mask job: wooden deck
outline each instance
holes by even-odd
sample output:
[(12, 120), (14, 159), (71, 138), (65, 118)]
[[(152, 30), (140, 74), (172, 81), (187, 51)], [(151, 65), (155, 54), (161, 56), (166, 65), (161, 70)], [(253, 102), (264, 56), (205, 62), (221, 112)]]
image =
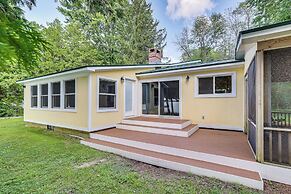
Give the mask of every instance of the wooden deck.
[(200, 152), (218, 155), (235, 158), (251, 161), (256, 161), (247, 141), (247, 137), (244, 133), (240, 132), (224, 131), (218, 130), (204, 129), (200, 129), (189, 137), (177, 137), (165, 135), (154, 134), (141, 132), (131, 131), (114, 128), (112, 129), (96, 132), (94, 133), (97, 134), (114, 137), (147, 143), (170, 147)]
[(188, 120), (172, 119), (144, 117), (125, 118), (121, 123), (117, 124), (117, 128), (113, 128), (101, 131), (91, 133), (89, 138), (81, 141), (81, 143), (96, 149), (114, 153), (128, 158), (155, 165), (176, 170), (217, 178), (226, 181), (243, 184), (247, 186), (262, 190), (263, 188), (263, 182), (256, 161), (247, 141), (247, 137), (244, 133), (240, 132), (206, 129), (202, 129), (197, 125)]

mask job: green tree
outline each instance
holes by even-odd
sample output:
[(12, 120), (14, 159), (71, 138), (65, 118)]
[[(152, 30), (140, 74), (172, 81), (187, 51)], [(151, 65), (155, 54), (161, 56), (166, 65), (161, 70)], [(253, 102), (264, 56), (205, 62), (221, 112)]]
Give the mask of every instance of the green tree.
[(271, 0), (273, 1), (265, 0), (246, 0), (245, 3), (247, 7), (254, 9), (255, 15), (254, 20), (254, 24), (257, 26), (261, 26), (279, 22), (291, 20), (291, 1), (289, 0)]
[(123, 19), (124, 29), (120, 32), (123, 33), (126, 41), (125, 56), (127, 57), (126, 62), (129, 63), (147, 63), (148, 59), (148, 52), (149, 48), (157, 48), (162, 49), (165, 47), (166, 29), (158, 29), (159, 22), (153, 18), (153, 12), (151, 8), (151, 4), (147, 3), (146, 0), (132, 0), (129, 4)]
[(176, 43), (182, 52), (182, 60), (193, 60), (200, 59), (204, 62), (216, 60), (226, 58), (223, 54), (222, 50), (223, 38), (225, 31), (226, 25), (225, 20), (222, 14), (213, 13), (210, 17), (200, 16), (196, 18), (191, 29), (184, 29), (181, 34), (177, 39)]
[(36, 74), (45, 74), (71, 68), (87, 65), (92, 65), (100, 63), (100, 61), (98, 61), (99, 55), (97, 51), (87, 39), (86, 37), (80, 29), (80, 24), (76, 22), (71, 22), (66, 25), (62, 24), (58, 19), (49, 24), (45, 29), (43, 26), (41, 31), (46, 40), (50, 45), (48, 50), (43, 53), (42, 59), (39, 63), (38, 68)]
[(30, 8), (35, 5), (35, 0), (27, 0), (23, 1), (17, 0), (0, 0), (0, 67), (4, 68), (10, 63), (15, 63), (26, 67), (30, 67), (37, 64), (42, 52), (45, 47), (46, 43), (38, 30), (28, 21), (24, 17), (23, 10), (19, 7), (26, 5)]
[(99, 59), (102, 64), (113, 64), (136, 63), (147, 63), (148, 49), (151, 47), (158, 47), (163, 48), (165, 45), (164, 41), (166, 36), (165, 29), (158, 29), (158, 22), (153, 19), (151, 5), (144, 0), (135, 0), (129, 1), (125, 0), (105, 1), (97, 1), (89, 7), (85, 0), (81, 0), (69, 1), (61, 0), (61, 5), (60, 10), (68, 19), (69, 23), (74, 21), (80, 23), (83, 32), (100, 54)]

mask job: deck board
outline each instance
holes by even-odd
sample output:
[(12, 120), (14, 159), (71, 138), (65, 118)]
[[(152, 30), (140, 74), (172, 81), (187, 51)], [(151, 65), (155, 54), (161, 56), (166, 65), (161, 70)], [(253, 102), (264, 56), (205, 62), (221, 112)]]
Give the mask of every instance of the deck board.
[(115, 128), (111, 129), (105, 130), (104, 131), (94, 132), (97, 134), (115, 137), (131, 140), (171, 147), (188, 150), (218, 155), (240, 159), (251, 161), (255, 161), (255, 159), (247, 141), (247, 137), (244, 133), (240, 132), (227, 131), (206, 129), (200, 129), (193, 134), (192, 136), (188, 137), (177, 137), (166, 135), (154, 134), (142, 132), (124, 130)]

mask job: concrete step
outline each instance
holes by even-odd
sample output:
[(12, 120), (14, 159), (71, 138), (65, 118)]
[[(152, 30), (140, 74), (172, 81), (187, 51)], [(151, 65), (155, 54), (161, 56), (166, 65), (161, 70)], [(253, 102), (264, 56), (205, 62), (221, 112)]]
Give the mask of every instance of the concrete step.
[(224, 181), (241, 184), (256, 189), (263, 190), (263, 182), (261, 177), (258, 172), (241, 169), (204, 161), (175, 156), (147, 150), (110, 142), (93, 139), (87, 138), (89, 139), (81, 140), (81, 144), (83, 144), (96, 149), (120, 155), (127, 158), (158, 166), (162, 167), (194, 174), (216, 178)]
[(132, 117), (134, 118), (129, 118), (122, 120), (122, 124), (136, 125), (152, 127), (157, 128), (163, 128), (178, 129), (182, 129), (188, 126), (193, 123), (189, 120), (177, 119), (156, 118), (152, 117)]
[(184, 137), (188, 137), (192, 135), (193, 133), (199, 129), (199, 126), (194, 124), (192, 124), (182, 129), (160, 128), (162, 127), (151, 127), (140, 125), (126, 124), (122, 123), (118, 123), (116, 126), (116, 128), (127, 130), (143, 132), (159, 134), (175, 136)]

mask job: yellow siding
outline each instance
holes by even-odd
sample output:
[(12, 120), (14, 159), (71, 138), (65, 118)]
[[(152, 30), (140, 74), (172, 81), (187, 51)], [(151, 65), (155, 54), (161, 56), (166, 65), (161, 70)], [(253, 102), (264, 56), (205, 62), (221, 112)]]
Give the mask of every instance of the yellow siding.
[[(144, 68), (146, 69), (142, 69), (120, 70), (114, 70), (97, 72), (93, 74), (92, 83), (92, 127), (93, 129), (105, 127), (121, 122), (124, 116), (124, 83), (121, 83), (121, 77), (125, 77), (133, 79), (136, 79), (135, 73), (145, 71), (150, 69), (148, 68)], [(97, 112), (97, 77), (99, 76), (109, 78), (117, 80), (118, 90), (118, 111), (112, 112)]]
[[(212, 70), (195, 72), (181, 75), (177, 74), (173, 75), (172, 77), (182, 76), (182, 100), (181, 98), (182, 106), (182, 119), (190, 119), (193, 123), (207, 125), (220, 128), (226, 127), (229, 128), (243, 129), (244, 125), (243, 117), (244, 83), (244, 68), (238, 68), (239, 69)], [(222, 73), (220, 72), (236, 72), (236, 88), (237, 92), (235, 97), (222, 98), (222, 97), (217, 98), (213, 97), (209, 98), (200, 98), (194, 97), (194, 83), (195, 81), (194, 76), (200, 74)], [(190, 80), (187, 83), (186, 78), (187, 74), (190, 76)], [(204, 119), (202, 118), (204, 115)]]
[(59, 110), (52, 110), (30, 109), (30, 88), (28, 84), (24, 90), (24, 120), (27, 121), (43, 124), (49, 124), (61, 127), (66, 127), (70, 128), (75, 129), (87, 130), (88, 120), (88, 87), (87, 85), (88, 81), (88, 77), (80, 77), (75, 79), (78, 81), (76, 82), (77, 86), (76, 102), (76, 112), (68, 112)]

